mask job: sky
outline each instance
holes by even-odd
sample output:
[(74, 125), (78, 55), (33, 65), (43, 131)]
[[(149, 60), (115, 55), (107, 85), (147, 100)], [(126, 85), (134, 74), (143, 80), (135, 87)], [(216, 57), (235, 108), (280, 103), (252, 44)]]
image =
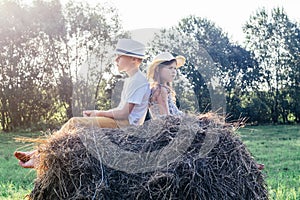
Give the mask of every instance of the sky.
[(123, 25), (126, 30), (145, 29), (152, 29), (167, 28), (178, 24), (179, 20), (190, 15), (194, 15), (200, 17), (209, 19), (213, 22), (225, 32), (229, 34), (227, 35), (234, 41), (241, 43), (244, 37), (242, 30), (243, 25), (248, 21), (250, 16), (254, 14), (258, 8), (265, 8), (270, 11), (273, 7), (283, 7), (290, 19), (296, 22), (300, 22), (300, 1), (296, 0), (183, 0), (179, 1), (171, 0), (149, 0), (145, 1), (141, 0), (112, 0), (108, 1), (100, 0), (88, 0), (91, 2), (108, 2), (118, 9)]
[[(190, 15), (208, 19), (213, 22), (225, 32), (228, 33), (229, 38), (233, 41), (241, 44), (245, 38), (242, 29), (243, 25), (248, 21), (251, 15), (254, 15), (259, 8), (265, 8), (269, 11), (276, 7), (284, 8), (285, 11), (290, 19), (295, 22), (300, 23), (300, 0), (177, 0), (179, 1), (173, 0), (74, 0), (77, 1), (86, 1), (92, 4), (99, 3), (103, 3), (114, 6), (118, 10), (124, 29), (130, 31), (134, 31), (135, 39), (145, 39), (145, 33), (148, 33), (149, 37), (160, 28), (168, 28), (177, 24), (181, 19)], [(63, 3), (69, 0), (61, 0), (62, 4)], [(33, 0), (24, 0), (22, 1), (29, 2)], [(140, 35), (143, 34), (144, 38)]]

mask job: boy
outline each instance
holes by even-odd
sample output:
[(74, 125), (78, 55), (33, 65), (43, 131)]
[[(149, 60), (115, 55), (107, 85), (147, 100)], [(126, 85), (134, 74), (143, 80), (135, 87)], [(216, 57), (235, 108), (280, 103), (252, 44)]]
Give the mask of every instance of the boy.
[[(89, 126), (87, 127), (95, 126), (101, 128), (118, 128), (130, 125), (142, 125), (145, 118), (148, 106), (148, 101), (150, 94), (150, 87), (146, 78), (140, 70), (139, 67), (145, 55), (145, 46), (140, 42), (130, 39), (120, 39), (117, 44), (115, 52), (117, 56), (115, 60), (120, 72), (125, 72), (128, 76), (125, 81), (121, 95), (121, 99), (118, 107), (106, 111), (98, 110), (89, 110), (83, 111), (83, 117), (72, 117), (67, 123), (63, 125), (60, 131), (66, 131), (81, 126)], [(36, 155), (36, 151), (28, 152), (20, 152), (18, 151), (14, 153), (16, 158), (20, 160), (19, 165), (25, 168), (34, 168), (34, 162)]]

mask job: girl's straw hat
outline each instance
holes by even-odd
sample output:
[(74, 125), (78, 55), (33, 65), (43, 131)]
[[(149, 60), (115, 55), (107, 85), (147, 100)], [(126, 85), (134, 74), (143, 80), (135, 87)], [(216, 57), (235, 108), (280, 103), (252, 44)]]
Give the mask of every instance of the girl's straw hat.
[(174, 58), (176, 61), (176, 67), (177, 69), (184, 65), (186, 60), (185, 57), (181, 56), (178, 56), (174, 57), (171, 53), (167, 52), (165, 52), (156, 56), (149, 66), (148, 67), (148, 75), (147, 75), (149, 79), (153, 79), (156, 68), (160, 63), (173, 60)]

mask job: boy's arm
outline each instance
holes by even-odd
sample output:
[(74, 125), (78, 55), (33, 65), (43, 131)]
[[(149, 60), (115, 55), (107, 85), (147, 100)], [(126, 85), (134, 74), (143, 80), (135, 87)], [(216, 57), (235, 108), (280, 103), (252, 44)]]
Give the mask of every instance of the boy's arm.
[(111, 109), (106, 111), (93, 110), (89, 110), (83, 111), (83, 116), (86, 117), (98, 117), (102, 116), (103, 117), (107, 117), (115, 119), (128, 119), (128, 117), (131, 112), (136, 104), (140, 104), (143, 100), (143, 98), (146, 92), (149, 90), (149, 95), (150, 93), (149, 85), (147, 84), (145, 84), (145, 85), (141, 87), (136, 91), (133, 94), (130, 99), (127, 100), (130, 101), (126, 103), (122, 109), (116, 108)]
[(118, 119), (128, 119), (129, 114), (130, 114), (133, 109), (135, 105), (136, 104), (130, 103), (126, 103), (122, 109), (117, 109), (105, 111), (99, 111), (95, 114), (98, 116), (109, 117), (109, 118)]

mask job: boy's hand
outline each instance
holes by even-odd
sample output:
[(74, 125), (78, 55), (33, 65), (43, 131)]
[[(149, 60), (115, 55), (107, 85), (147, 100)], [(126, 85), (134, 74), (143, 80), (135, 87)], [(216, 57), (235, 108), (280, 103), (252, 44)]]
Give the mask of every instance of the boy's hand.
[(83, 116), (86, 117), (96, 117), (97, 116), (97, 112), (99, 111), (95, 110), (86, 110), (84, 111), (83, 112)]

